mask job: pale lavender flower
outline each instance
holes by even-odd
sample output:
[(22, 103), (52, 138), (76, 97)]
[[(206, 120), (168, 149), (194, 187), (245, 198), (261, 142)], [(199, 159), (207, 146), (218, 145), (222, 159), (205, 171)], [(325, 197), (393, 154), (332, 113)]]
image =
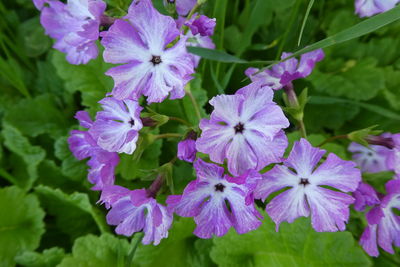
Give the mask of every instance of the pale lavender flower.
[(197, 2), (197, 0), (175, 0), (176, 8), (177, 13), (181, 16), (185, 16), (188, 15), (188, 14), (195, 5)]
[(197, 226), (193, 233), (201, 238), (211, 238), (212, 235), (221, 236), (225, 235), (230, 228), (234, 227), (239, 234), (245, 233), (258, 228), (261, 224), (262, 217), (255, 207), (252, 193), (260, 176), (256, 171), (250, 171), (239, 177), (230, 177), (224, 174), (224, 168), (218, 166), (198, 159), (194, 164), (197, 175), (197, 179), (189, 183), (185, 189), (182, 195), (175, 195), (169, 196), (167, 200), (168, 208), (172, 210), (180, 216), (187, 217), (194, 217)]
[(273, 91), (267, 87), (263, 87), (258, 83), (253, 83), (238, 91), (235, 95), (220, 95), (213, 98), (209, 102), (214, 108), (209, 120), (205, 119), (201, 120), (200, 125), (202, 132), (201, 136), (196, 142), (196, 146), (197, 150), (203, 153), (209, 154), (211, 161), (222, 164), (226, 158), (229, 171), (235, 175), (239, 175), (250, 169), (260, 170), (270, 163), (280, 162), (287, 145), (287, 140), (285, 134), (280, 130), (289, 126), (289, 122), (283, 113), (281, 108), (272, 101), (273, 95)]
[[(389, 170), (387, 164), (388, 158), (392, 152), (391, 149), (384, 146), (376, 145), (370, 145), (368, 148), (362, 145), (354, 142), (352, 142), (348, 148), (349, 151), (353, 153), (352, 158), (359, 166), (363, 172), (373, 173), (385, 171)], [(385, 134), (384, 137), (388, 137), (388, 134)]]
[(147, 103), (163, 101), (170, 93), (170, 99), (182, 98), (185, 94), (184, 88), (187, 82), (192, 79), (191, 75), (194, 71), (194, 67), (190, 57), (186, 50), (186, 38), (182, 37), (172, 46), (167, 48), (180, 34), (172, 17), (162, 15), (153, 7), (151, 1), (147, 0), (142, 0), (139, 2), (133, 2), (129, 9), (128, 15), (124, 18), (127, 20), (117, 19), (108, 31), (102, 33), (102, 43), (105, 48), (103, 56), (106, 62), (118, 64), (124, 64), (107, 70), (106, 74), (113, 78), (115, 84), (112, 94), (116, 99), (137, 99), (142, 95), (147, 96)]
[(193, 131), (191, 131), (186, 138), (178, 143), (178, 147), (177, 156), (180, 160), (183, 160), (188, 162), (192, 162), (195, 160), (197, 151), (196, 148), (196, 142), (197, 134)]
[(188, 26), (193, 35), (195, 35), (199, 34), (202, 36), (212, 36), (214, 33), (214, 29), (216, 25), (216, 20), (215, 18), (211, 19), (204, 15), (199, 15), (198, 17), (196, 13), (192, 18), (184, 23), (187, 27)]
[(126, 99), (128, 100), (118, 100), (112, 97), (106, 97), (99, 102), (103, 106), (103, 111), (98, 112), (96, 116), (96, 120), (89, 131), (96, 141), (98, 145), (106, 151), (131, 154), (135, 151), (139, 134), (138, 133), (143, 126), (142, 122), (140, 118), (140, 113), (142, 109), (137, 101)]
[(354, 209), (357, 211), (362, 211), (364, 210), (366, 206), (373, 206), (380, 203), (379, 197), (378, 196), (374, 188), (368, 184), (361, 182), (355, 192), (354, 190), (353, 196), (355, 199), (354, 205)]
[(133, 233), (143, 231), (144, 235), (142, 242), (144, 244), (151, 244), (158, 245), (162, 239), (168, 237), (168, 231), (172, 223), (173, 218), (172, 213), (167, 210), (164, 206), (158, 203), (153, 197), (149, 197), (147, 191), (144, 189), (140, 189), (131, 191), (122, 189), (119, 186), (107, 187), (103, 193), (101, 201), (108, 203), (111, 207), (111, 208), (106, 217), (108, 225), (117, 225), (115, 232), (120, 235), (131, 236)]
[[(324, 53), (322, 49), (317, 49), (317, 50), (301, 55), (300, 62), (296, 58), (292, 58), (280, 63), (273, 65), (271, 69), (267, 69), (257, 74), (256, 73), (260, 70), (256, 68), (248, 68), (244, 73), (253, 81), (259, 81), (277, 91), (287, 85), (290, 85), (292, 81), (300, 78), (304, 78), (310, 75), (315, 66), (316, 63), (320, 61), (324, 58)], [(284, 52), (281, 57), (282, 60), (292, 55), (292, 53), (286, 53)]]
[(59, 1), (54, 0), (52, 1), (47, 1), (48, 6), (43, 7), (41, 12), (41, 23), (45, 29), (46, 34), (55, 39), (54, 48), (66, 54), (67, 61), (73, 64), (85, 64), (92, 59), (96, 58), (98, 54), (98, 49), (96, 43), (99, 36), (99, 30), (101, 15), (105, 12), (106, 4), (100, 0), (70, 0), (65, 4)]
[(355, 0), (355, 13), (359, 15), (359, 17), (369, 17), (379, 13), (382, 13), (395, 7), (398, 2), (399, 4), (399, 0)]
[(389, 169), (394, 171), (397, 179), (400, 179), (400, 134), (395, 134), (391, 136), (394, 144), (394, 147), (391, 152), (387, 160), (387, 164)]
[[(109, 152), (98, 146), (96, 141), (89, 131), (72, 130), (68, 139), (69, 148), (77, 159), (82, 160), (90, 157), (90, 160), (86, 163), (91, 167), (88, 174), (88, 180), (94, 185), (93, 190), (102, 190), (104, 186), (113, 185), (115, 178), (114, 171), (119, 162), (119, 158), (117, 153)], [(82, 127), (89, 129), (93, 126), (93, 122), (87, 112), (83, 111), (78, 111), (75, 117), (79, 122)]]
[[(317, 232), (344, 230), (349, 217), (349, 205), (354, 202), (353, 197), (342, 192), (353, 192), (357, 189), (358, 185), (361, 180), (361, 174), (359, 169), (355, 168), (356, 164), (350, 161), (344, 161), (331, 152), (325, 161), (319, 166), (317, 165), (326, 151), (321, 149), (312, 147), (306, 139), (302, 139), (295, 143), (289, 156), (283, 163), (283, 165), (277, 165), (271, 170), (267, 172), (263, 175), (263, 179), (259, 182), (254, 194), (256, 198), (260, 198), (264, 200), (274, 192), (284, 189), (286, 190), (273, 198), (266, 207), (266, 211), (276, 224), (277, 231), (281, 222), (286, 221), (291, 223), (298, 217), (311, 217), (312, 226)], [(334, 191), (322, 186), (328, 186), (341, 191)]]
[(371, 256), (377, 257), (379, 254), (378, 245), (387, 252), (393, 254), (395, 253), (392, 246), (400, 247), (400, 217), (394, 213), (394, 209), (400, 210), (400, 180), (390, 180), (386, 185), (387, 195), (381, 199), (381, 204), (370, 210), (366, 215), (368, 225), (361, 237), (360, 243), (366, 252)]

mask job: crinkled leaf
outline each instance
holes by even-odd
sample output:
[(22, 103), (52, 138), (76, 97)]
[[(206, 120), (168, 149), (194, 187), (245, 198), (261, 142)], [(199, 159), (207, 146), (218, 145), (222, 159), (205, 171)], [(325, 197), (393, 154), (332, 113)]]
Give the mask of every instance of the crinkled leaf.
[(60, 108), (56, 105), (56, 101), (55, 97), (49, 94), (44, 94), (32, 99), (24, 99), (7, 111), (4, 120), (18, 129), (25, 135), (34, 137), (40, 134), (47, 133), (56, 138), (66, 133), (67, 121)]
[(122, 266), (132, 266), (126, 262), (130, 249), (130, 245), (125, 239), (121, 239), (109, 234), (104, 234), (100, 236), (88, 235), (76, 239), (72, 249), (72, 255), (66, 256), (58, 266), (63, 267), (77, 266), (84, 267), (99, 267)]
[(62, 248), (54, 247), (53, 248), (47, 249), (46, 249), (41, 253), (36, 252), (32, 251), (25, 251), (19, 255), (18, 254), (15, 258), (16, 263), (22, 266), (31, 267), (51, 267), (55, 266), (60, 263), (64, 256), (65, 256), (65, 252)]
[(44, 150), (40, 147), (31, 145), (28, 139), (21, 134), (17, 129), (10, 125), (4, 122), (3, 127), (2, 135), (4, 139), (4, 145), (19, 158), (23, 160), (22, 161), (18, 168), (14, 168), (15, 172), (21, 173), (21, 171), (26, 171), (27, 176), (17, 176), (16, 185), (27, 190), (30, 189), (34, 182), (38, 178), (37, 168), (38, 164), (44, 159), (46, 154)]
[(281, 224), (279, 232), (275, 232), (275, 226), (273, 222), (267, 218), (259, 229), (243, 235), (237, 235), (234, 231), (230, 231), (226, 236), (214, 239), (214, 246), (211, 251), (211, 258), (221, 267), (227, 266), (231, 267), (238, 266), (242, 267), (247, 266), (316, 266), (372, 266), (370, 261), (359, 245), (355, 244), (355, 241), (349, 232), (324, 233), (317, 233), (311, 226), (310, 220), (305, 218), (296, 219), (294, 223), (290, 224), (286, 223)]
[(57, 225), (63, 232), (71, 236), (72, 239), (87, 233), (96, 233), (99, 231), (106, 231), (108, 227), (105, 222), (105, 216), (97, 208), (93, 207), (87, 194), (77, 192), (70, 194), (66, 194), (59, 189), (55, 189), (41, 185), (35, 188), (36, 195), (38, 195), (43, 207), (45, 207), (49, 214), (55, 217)]
[(15, 266), (14, 258), (17, 254), (25, 250), (35, 250), (39, 245), (40, 239), (45, 230), (43, 220), (45, 214), (39, 205), (37, 198), (31, 194), (26, 194), (20, 189), (14, 186), (2, 188), (0, 190), (0, 262), (2, 266)]

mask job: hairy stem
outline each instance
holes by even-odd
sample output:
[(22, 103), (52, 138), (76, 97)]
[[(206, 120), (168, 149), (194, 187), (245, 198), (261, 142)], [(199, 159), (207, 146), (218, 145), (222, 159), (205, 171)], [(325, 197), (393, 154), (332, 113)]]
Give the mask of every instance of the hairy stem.
[[(299, 108), (300, 106), (297, 96), (295, 92), (292, 84), (291, 83), (283, 87), (284, 91), (287, 96), (288, 103), (287, 103), (289, 107), (294, 108)], [(302, 114), (299, 116), (297, 116), (294, 118), (297, 122), (297, 124), (299, 128), (300, 133), (303, 138), (307, 138), (307, 134), (305, 125), (303, 120), (303, 116)]]
[(189, 127), (193, 126), (187, 121), (183, 119), (176, 117), (169, 117), (169, 120), (171, 120), (179, 122), (187, 126), (191, 126)]
[(190, 99), (192, 103), (195, 110), (196, 115), (199, 121), (202, 119), (199, 107), (195, 98), (191, 92), (192, 91), (188, 90), (186, 92)]
[(328, 138), (318, 145), (318, 147), (320, 147), (328, 143), (338, 139), (347, 139), (348, 137), (348, 135), (338, 135), (336, 136), (330, 137)]
[(167, 133), (163, 134), (155, 135), (155, 139), (171, 138), (178, 138), (182, 137), (182, 134), (174, 133)]

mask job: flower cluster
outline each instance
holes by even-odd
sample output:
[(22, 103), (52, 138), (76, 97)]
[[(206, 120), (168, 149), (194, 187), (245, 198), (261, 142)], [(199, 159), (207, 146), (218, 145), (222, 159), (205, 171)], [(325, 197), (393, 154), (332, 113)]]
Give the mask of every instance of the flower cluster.
[[(143, 112), (143, 105), (162, 102), (168, 97), (172, 99), (182, 98), (191, 90), (185, 89), (199, 63), (200, 57), (187, 53), (187, 46), (215, 47), (210, 37), (214, 34), (216, 20), (194, 12), (199, 4), (194, 0), (164, 1), (169, 7), (173, 2), (178, 15), (176, 20), (157, 11), (150, 0), (134, 0), (125, 16), (117, 19), (105, 15), (106, 4), (100, 0), (70, 0), (65, 4), (56, 0), (34, 0), (34, 4), (41, 12), (41, 21), (48, 35), (56, 40), (54, 47), (67, 54), (67, 60), (73, 64), (86, 63), (97, 56), (98, 50), (96, 41), (101, 38), (100, 44), (104, 47), (103, 57), (105, 62), (119, 65), (111, 68), (105, 73), (114, 79), (114, 89), (99, 102), (103, 110), (97, 111), (94, 122), (86, 111), (78, 111), (76, 118), (85, 130), (72, 130), (68, 141), (71, 151), (78, 160), (89, 159), (88, 181), (94, 185), (92, 189), (101, 191), (100, 202), (109, 210), (106, 218), (108, 224), (116, 226), (115, 233), (127, 236), (144, 231), (143, 244), (159, 244), (162, 239), (168, 237), (168, 231), (172, 224), (174, 213), (183, 217), (193, 217), (196, 224), (194, 234), (201, 238), (225, 235), (232, 226), (240, 235), (256, 229), (262, 224), (263, 215), (256, 205), (256, 200), (264, 201), (266, 213), (275, 222), (277, 232), (282, 222), (291, 223), (299, 217), (310, 217), (312, 227), (319, 232), (345, 231), (350, 215), (350, 204), (357, 211), (365, 211), (368, 223), (360, 242), (368, 254), (375, 256), (379, 254), (378, 245), (387, 252), (393, 253), (392, 245), (400, 246), (400, 218), (392, 210), (400, 207), (400, 134), (384, 134), (370, 139), (370, 148), (352, 142), (348, 150), (353, 153), (353, 161), (343, 160), (336, 155), (313, 145), (305, 138), (295, 141), (289, 153), (289, 143), (285, 131), (291, 124), (282, 109), (274, 100), (274, 94), (281, 88), (291, 97), (287, 110), (299, 108), (293, 85), (294, 80), (309, 76), (317, 63), (324, 58), (324, 52), (320, 49), (303, 54), (298, 60), (290, 53), (282, 53), (281, 62), (268, 69), (248, 68), (245, 72), (252, 82), (232, 94), (217, 95), (209, 101), (212, 111), (209, 118), (201, 119), (199, 125), (191, 125), (180, 118), (174, 118), (185, 123), (185, 135), (173, 134), (182, 138), (177, 146), (177, 158), (193, 165), (197, 178), (188, 183), (182, 193), (168, 196), (163, 206), (157, 197), (166, 183), (166, 177), (158, 169), (154, 170), (156, 177), (149, 187), (131, 190), (115, 184), (115, 169), (118, 164), (120, 153), (141, 155), (140, 139), (144, 126), (157, 127)], [(380, 195), (373, 187), (362, 180), (362, 172), (372, 173), (392, 170), (396, 176), (386, 184), (387, 195)], [(366, 12), (376, 1), (357, 1), (357, 13)], [(390, 5), (378, 4), (382, 11)]]

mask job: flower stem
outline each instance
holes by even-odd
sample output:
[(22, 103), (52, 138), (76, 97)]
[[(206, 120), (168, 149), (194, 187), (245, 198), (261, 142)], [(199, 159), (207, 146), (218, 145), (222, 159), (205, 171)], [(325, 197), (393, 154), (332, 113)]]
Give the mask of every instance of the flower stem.
[(155, 139), (171, 138), (178, 138), (182, 137), (182, 134), (174, 133), (167, 133), (163, 134), (155, 135)]
[(144, 237), (144, 233), (142, 232), (138, 232), (134, 235), (139, 237), (138, 238), (136, 241), (129, 254), (126, 263), (126, 267), (134, 266), (133, 265), (133, 259), (136, 251), (139, 244), (143, 238)]
[(183, 119), (176, 117), (169, 117), (169, 120), (171, 120), (179, 122), (187, 126), (191, 127), (192, 125), (187, 121)]
[(328, 138), (318, 145), (318, 147), (320, 147), (328, 143), (338, 139), (347, 139), (348, 137), (348, 135), (338, 135), (336, 136), (330, 137)]
[(202, 119), (199, 107), (195, 98), (191, 92), (190, 90), (186, 90), (186, 92), (190, 99), (193, 105), (193, 107), (195, 111), (197, 117), (199, 121)]

